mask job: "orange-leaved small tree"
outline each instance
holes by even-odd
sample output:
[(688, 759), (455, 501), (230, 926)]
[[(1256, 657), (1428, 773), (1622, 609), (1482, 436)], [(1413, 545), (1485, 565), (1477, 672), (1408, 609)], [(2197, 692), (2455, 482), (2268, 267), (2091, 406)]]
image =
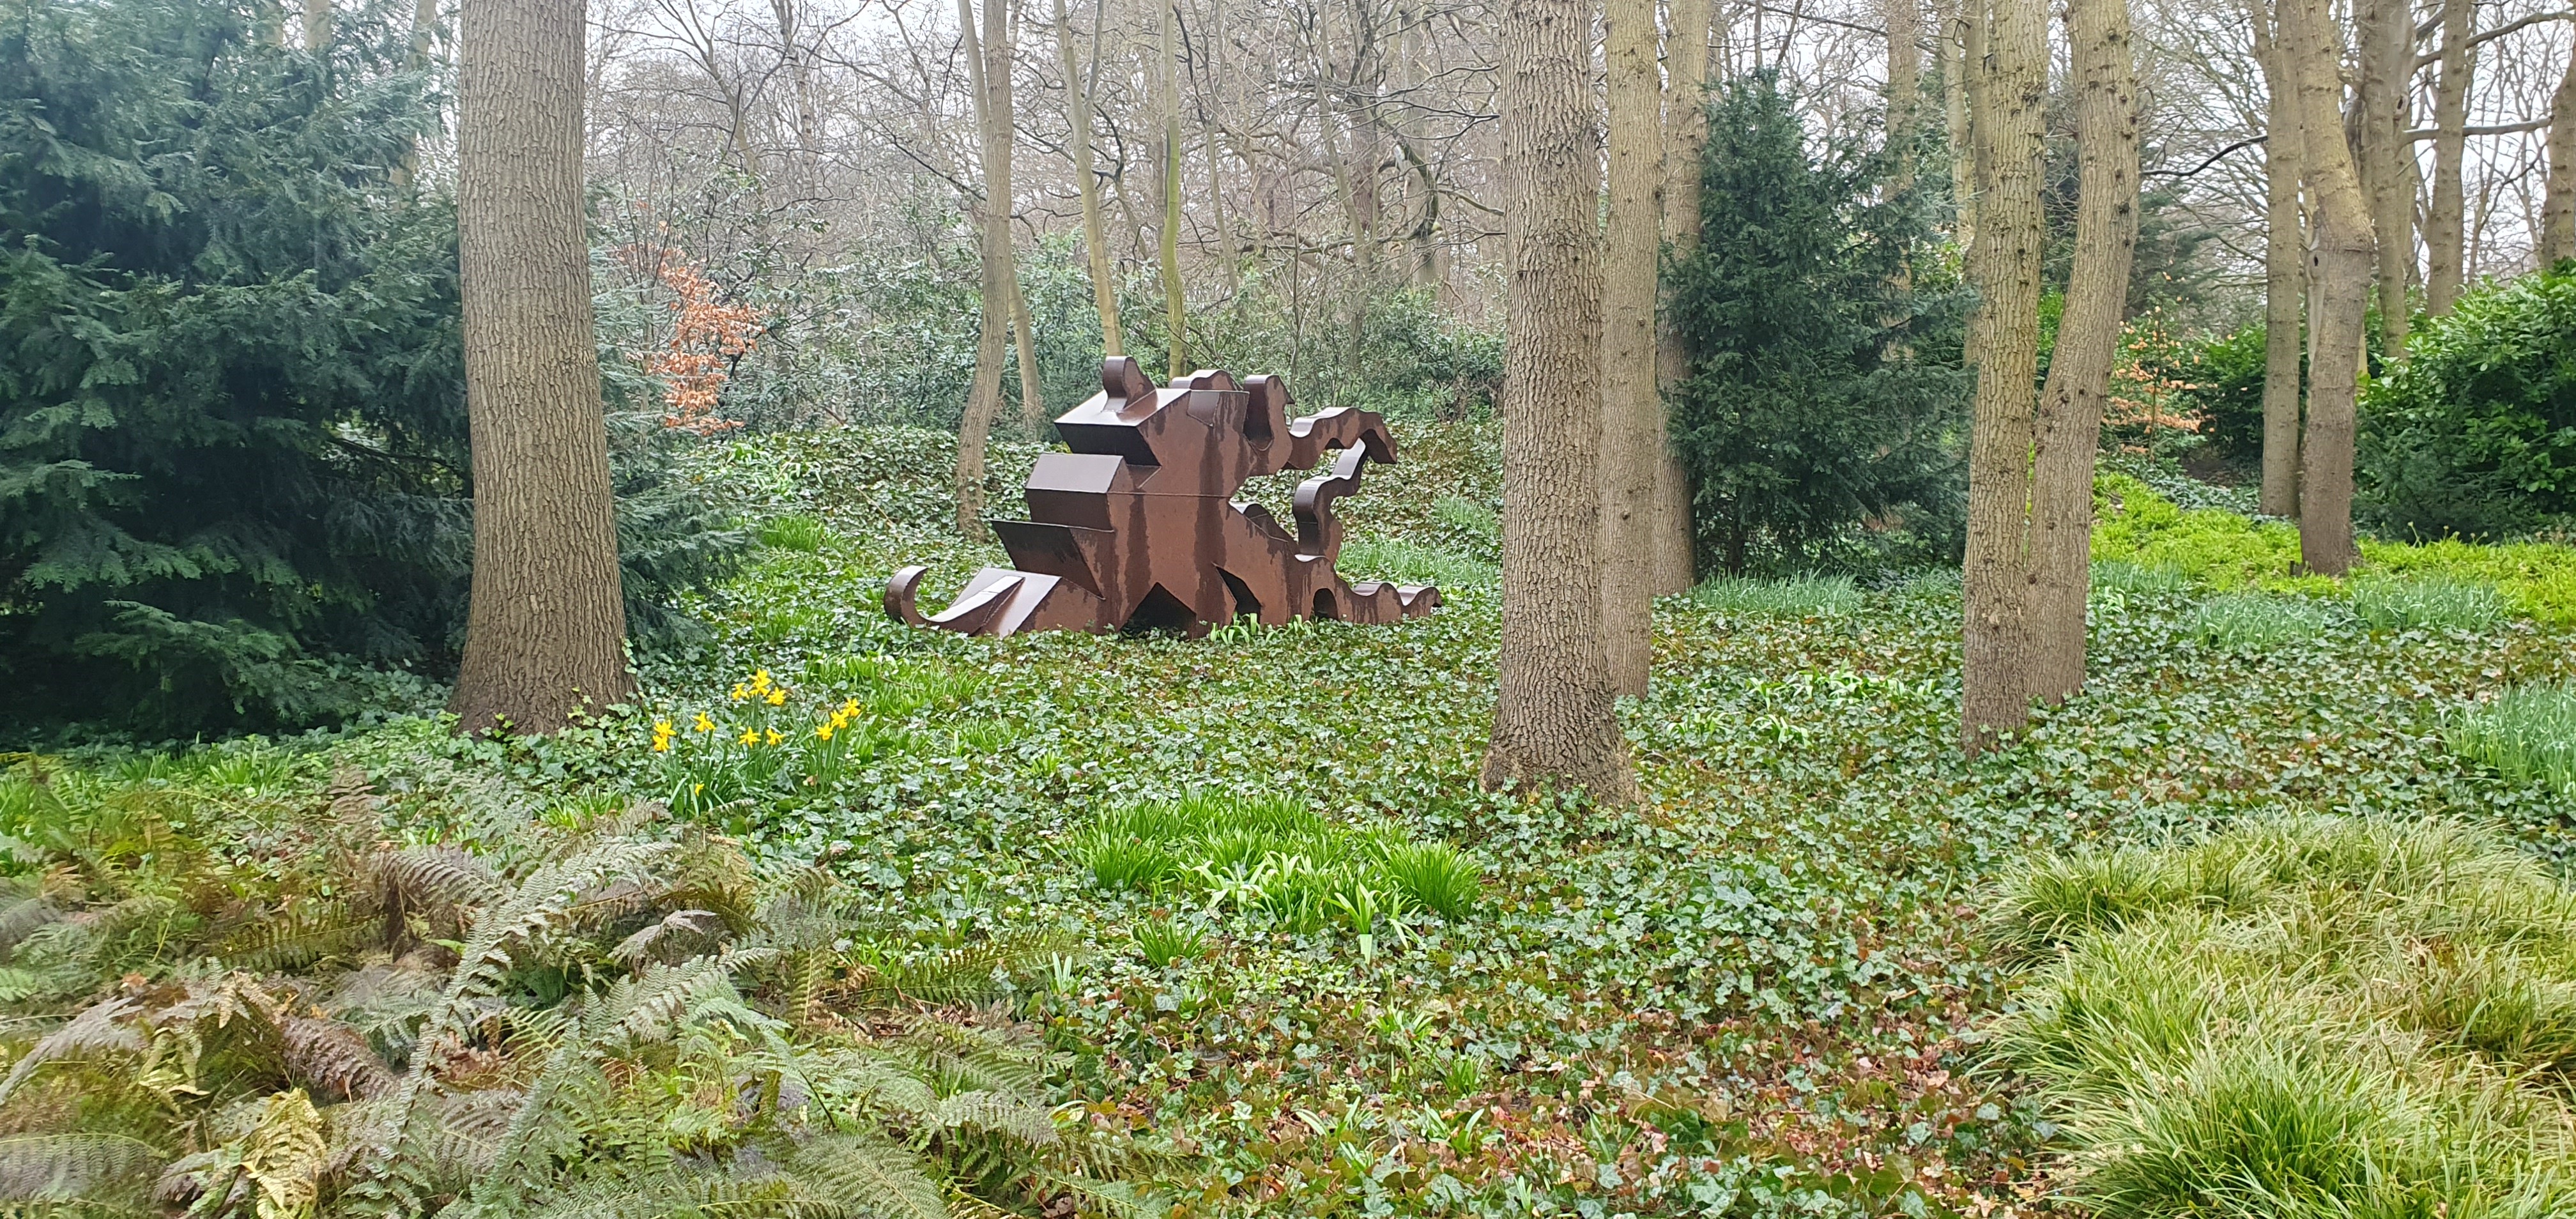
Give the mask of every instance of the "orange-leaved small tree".
[(765, 326), (756, 310), (720, 299), (716, 285), (686, 261), (681, 251), (665, 246), (630, 246), (625, 253), (630, 262), (648, 269), (670, 296), (663, 304), (671, 319), (671, 328), (659, 344), (634, 355), (643, 370), (665, 382), (666, 426), (704, 436), (741, 427), (742, 421), (719, 416), (715, 409), (740, 360), (755, 350)]

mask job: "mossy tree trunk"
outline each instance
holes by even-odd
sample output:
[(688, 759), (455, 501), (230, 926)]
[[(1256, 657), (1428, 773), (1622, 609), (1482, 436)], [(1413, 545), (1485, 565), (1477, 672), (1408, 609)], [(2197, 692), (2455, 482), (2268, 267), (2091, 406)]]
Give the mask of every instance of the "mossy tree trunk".
[(2341, 129), (2340, 39), (2327, 0), (2280, 0), (2282, 36), (2296, 83), (2301, 131), (2315, 137), (2302, 140), (2302, 159), (2315, 210), (2308, 273), (2312, 294), (2310, 317), (2311, 372), (2301, 457), (2299, 522), (2303, 563), (2311, 570), (2332, 576), (2346, 573), (2356, 558), (2351, 517), (2357, 388), (2375, 250), (2371, 211)]

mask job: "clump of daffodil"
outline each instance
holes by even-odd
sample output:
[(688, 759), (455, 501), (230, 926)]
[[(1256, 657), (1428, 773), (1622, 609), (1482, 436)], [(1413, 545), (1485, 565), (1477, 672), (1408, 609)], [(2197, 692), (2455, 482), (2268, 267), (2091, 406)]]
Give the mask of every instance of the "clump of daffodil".
[(655, 721), (652, 729), (653, 735), (652, 750), (657, 753), (666, 753), (670, 751), (672, 740), (676, 731), (669, 720), (664, 719)]

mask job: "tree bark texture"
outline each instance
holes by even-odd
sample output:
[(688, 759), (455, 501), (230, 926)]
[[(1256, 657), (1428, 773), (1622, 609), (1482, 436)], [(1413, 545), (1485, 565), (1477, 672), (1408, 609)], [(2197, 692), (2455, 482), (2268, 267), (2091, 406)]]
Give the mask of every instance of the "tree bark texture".
[(2437, 316), (2449, 312), (2463, 285), (2465, 249), (2465, 196), (2463, 174), (2466, 144), (2467, 104), (2474, 54), (2474, 0), (2442, 0), (2441, 24), (2442, 36), (2435, 108), (2435, 172), (2427, 218), (2426, 302), (2428, 313)]
[(1948, 135), (1954, 214), (1952, 224), (1953, 241), (1963, 249), (1974, 248), (1974, 208), (1977, 185), (1970, 100), (1970, 79), (1984, 59), (1981, 49), (1983, 23), (1979, 0), (1949, 0), (1943, 49), (1945, 60), (1944, 98)]
[(1888, 61), (1886, 138), (1899, 157), (1890, 189), (1901, 191), (1911, 187), (1914, 171), (1913, 149), (1921, 88), (1922, 0), (1882, 0)]
[[(1712, 16), (1709, 0), (1671, 0), (1668, 10), (1666, 111), (1664, 116), (1666, 187), (1664, 202), (1664, 239), (1675, 260), (1695, 255), (1700, 241), (1702, 162), (1708, 136), (1706, 117)], [(1668, 434), (1669, 408), (1659, 403), (1653, 515), (1653, 591), (1660, 596), (1687, 592), (1694, 583), (1691, 483)], [(1659, 321), (1657, 351), (1659, 397), (1667, 400), (1692, 372), (1688, 343), (1667, 307)]]
[(2112, 370), (2116, 362), (2138, 228), (2139, 192), (2139, 113), (2127, 0), (2068, 0), (2066, 18), (2075, 80), (2079, 150), (2079, 194), (2075, 247), (2060, 326), (2037, 412), (2033, 461), (2037, 575), (2032, 621), (2034, 648), (2027, 695), (2054, 703), (2072, 696), (2085, 681), (2093, 469)]
[(990, 433), (1000, 414), (1011, 305), (1016, 293), (1010, 225), (1012, 125), (1010, 99), (1008, 33), (1003, 0), (985, 0), (982, 36), (978, 35), (971, 0), (957, 0), (979, 135), (984, 192), (977, 206), (980, 265), (980, 320), (975, 370), (961, 424), (954, 474), (958, 530), (969, 538), (984, 538), (985, 484)]
[[(1102, 209), (1091, 141), (1091, 119), (1096, 104), (1090, 83), (1096, 74), (1096, 65), (1088, 76), (1082, 69), (1072, 39), (1064, 0), (1054, 0), (1059, 53), (1066, 82), (1068, 120), (1088, 270), (1103, 337), (1104, 355), (1113, 357), (1124, 353), (1113, 269), (1103, 237)], [(1095, 28), (1101, 19), (1095, 11)]]
[(1187, 361), (1185, 299), (1179, 265), (1178, 246), (1181, 221), (1182, 154), (1178, 80), (1179, 65), (1175, 33), (1174, 0), (1161, 0), (1159, 15), (1160, 48), (1158, 82), (1161, 135), (1161, 190), (1162, 212), (1159, 236), (1159, 263), (1167, 332), (1167, 379), (1186, 377), (1192, 370)]
[(462, 7), (457, 141), (459, 251), (474, 501), (474, 553), (466, 644), (451, 707), (468, 733), (503, 725), (520, 732), (553, 732), (578, 708), (616, 703), (633, 689), (623, 649), (625, 618), (583, 210), (583, 102), (585, 55), (583, 8), (538, 0), (471, 0)]
[(1607, 0), (1605, 35), (1608, 189), (1602, 299), (1601, 557), (1604, 643), (1613, 690), (1620, 695), (1645, 694), (1650, 668), (1654, 556), (1654, 487), (1663, 446), (1663, 409), (1657, 383), (1656, 320), (1665, 169), (1656, 0)]
[(1977, 175), (1974, 239), (1967, 268), (1981, 300), (1971, 321), (1966, 354), (1977, 376), (1970, 435), (1970, 479), (1964, 572), (1962, 744), (1972, 754), (2027, 723), (2033, 641), (2029, 608), (2037, 571), (2033, 532), (2036, 347), (2043, 233), (2041, 207), (2042, 138), (2047, 66), (2046, 22), (2038, 0), (1970, 0), (1983, 14), (1972, 26), (1983, 54), (1970, 64), (1970, 122)]
[(2576, 53), (2571, 55), (2563, 77), (2554, 94), (2551, 124), (2547, 141), (2547, 166), (2540, 259), (2544, 265), (2576, 257)]
[(2355, 403), (2374, 256), (2374, 237), (2369, 207), (2341, 130), (2342, 87), (2339, 75), (2339, 44), (2327, 0), (2280, 0), (2281, 26), (2296, 82), (2301, 130), (2316, 136), (2302, 141), (2303, 162), (2314, 204), (2313, 236), (2309, 258), (2311, 370), (2301, 462), (2299, 522), (2303, 563), (2312, 571), (2342, 576), (2356, 559), (2351, 516), (2355, 430)]
[(1571, 784), (1610, 804), (1631, 802), (1636, 787), (1618, 722), (1600, 629), (1598, 458), (1601, 408), (1601, 271), (1597, 211), (1601, 148), (1589, 53), (1593, 13), (1588, 0), (1508, 0), (1498, 107), (1505, 163), (1512, 166), (1505, 217), (1509, 258), (1504, 436), (1503, 614), (1495, 720), (1481, 775), (1487, 786)]
[(1049, 422), (1036, 351), (1036, 343), (1024, 290), (1018, 282), (1014, 271), (1011, 280), (1010, 308), (1012, 331), (1021, 396), (1021, 414), (1023, 429), (1030, 436), (1043, 438)]
[(2266, 292), (2266, 337), (2260, 510), (2267, 515), (2290, 518), (2297, 516), (2303, 337), (2307, 253), (2300, 196), (2302, 133), (2298, 117), (2297, 89), (2277, 20), (2258, 6), (2248, 6), (2257, 32), (2257, 57), (2265, 75), (2267, 91), (2265, 288)]
[(2362, 161), (2357, 174), (2367, 196), (2376, 249), (2376, 293), (2381, 312), (2382, 350), (2387, 359), (2403, 359), (2409, 320), (2408, 289), (2415, 267), (2414, 210), (2418, 173), (2408, 132), (2412, 126), (2411, 82), (2414, 68), (2413, 19), (2410, 0), (2361, 0), (2357, 30), (2361, 60), (2361, 85), (2358, 95)]

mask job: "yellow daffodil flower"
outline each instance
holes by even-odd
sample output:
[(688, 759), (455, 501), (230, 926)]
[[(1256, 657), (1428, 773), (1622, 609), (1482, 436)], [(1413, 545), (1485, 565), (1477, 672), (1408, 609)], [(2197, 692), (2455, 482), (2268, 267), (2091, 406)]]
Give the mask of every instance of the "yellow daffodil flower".
[(775, 689), (768, 695), (766, 701), (773, 706), (781, 706), (786, 700), (786, 693), (784, 689)]
[(714, 731), (717, 726), (705, 713), (701, 712), (696, 715), (693, 725), (696, 732), (707, 733)]
[(861, 711), (861, 703), (853, 696), (845, 702), (841, 711), (848, 716), (854, 717)]
[(660, 736), (672, 736), (676, 731), (669, 720), (665, 719), (656, 721), (652, 728), (655, 735)]
[(759, 730), (752, 728), (746, 728), (743, 733), (738, 739), (739, 743), (749, 746), (758, 744), (761, 738)]
[(657, 753), (668, 752), (671, 746), (671, 740), (667, 737), (657, 736), (652, 743), (652, 750)]
[(767, 731), (767, 744), (774, 746), (781, 744), (785, 739), (783, 734), (774, 729)]
[(733, 702), (744, 702), (749, 696), (749, 692), (746, 686), (738, 682), (732, 689), (730, 696)]
[(828, 742), (832, 737), (836, 729), (836, 724), (826, 723), (817, 727), (814, 734), (818, 739)]
[(756, 692), (764, 692), (770, 689), (772, 684), (768, 670), (763, 669), (756, 672), (750, 685), (750, 689)]

